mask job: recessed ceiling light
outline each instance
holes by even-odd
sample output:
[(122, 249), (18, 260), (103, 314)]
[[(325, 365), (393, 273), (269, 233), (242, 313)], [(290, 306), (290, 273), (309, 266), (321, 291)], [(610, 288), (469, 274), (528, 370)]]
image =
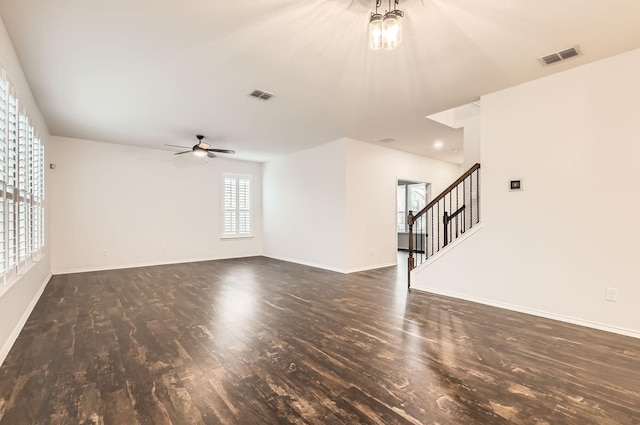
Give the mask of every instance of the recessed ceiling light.
[(433, 147), (436, 149), (441, 149), (444, 145), (444, 143), (440, 140), (438, 140), (434, 142)]

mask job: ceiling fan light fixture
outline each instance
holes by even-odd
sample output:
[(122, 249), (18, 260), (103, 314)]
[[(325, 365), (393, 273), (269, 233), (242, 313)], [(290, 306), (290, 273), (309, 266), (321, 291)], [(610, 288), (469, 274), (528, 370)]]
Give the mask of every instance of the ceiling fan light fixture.
[(184, 146), (166, 144), (166, 146), (188, 149), (184, 151), (174, 153), (174, 155), (182, 155), (192, 153), (194, 157), (205, 158), (213, 158), (217, 157), (216, 153), (235, 154), (235, 150), (227, 149), (213, 148), (207, 143), (203, 142), (204, 136), (200, 135), (197, 135), (198, 143), (191, 148)]
[(198, 145), (197, 145), (193, 147), (193, 152), (194, 156), (201, 157), (206, 157), (208, 153), (208, 151), (207, 150), (202, 148)]

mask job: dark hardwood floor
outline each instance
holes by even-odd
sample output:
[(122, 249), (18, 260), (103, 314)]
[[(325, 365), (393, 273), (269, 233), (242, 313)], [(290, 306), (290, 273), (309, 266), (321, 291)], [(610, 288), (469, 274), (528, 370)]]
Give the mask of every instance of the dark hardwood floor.
[(403, 272), (393, 267), (348, 275), (260, 257), (54, 276), (0, 371), (0, 424), (523, 424), (640, 424), (640, 340), (420, 292), (407, 293)]

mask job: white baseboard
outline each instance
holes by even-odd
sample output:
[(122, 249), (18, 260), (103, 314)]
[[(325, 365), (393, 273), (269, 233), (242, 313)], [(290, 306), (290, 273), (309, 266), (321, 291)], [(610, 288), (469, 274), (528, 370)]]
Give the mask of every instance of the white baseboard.
[(197, 262), (211, 261), (235, 258), (244, 258), (262, 256), (262, 254), (247, 255), (242, 255), (227, 257), (213, 257), (184, 259), (160, 261), (126, 264), (80, 268), (53, 270), (53, 275), (80, 273), (114, 270), (126, 269), (142, 267), (148, 267), (164, 265), (179, 264)]
[(51, 278), (53, 274), (49, 274), (41, 285), (39, 289), (10, 335), (9, 337), (0, 350), (0, 366), (3, 364), (9, 352), (19, 335), (40, 298)]
[(572, 324), (609, 332), (640, 339), (640, 331), (618, 327), (590, 321), (569, 316), (562, 315), (525, 307), (482, 298), (434, 288), (424, 287), (416, 287), (412, 286), (411, 289), (473, 302), (531, 315), (559, 321)]
[(388, 267), (396, 266), (396, 262), (394, 261), (395, 262), (385, 263), (381, 263), (381, 264), (355, 268), (350, 269), (345, 273), (353, 273), (371, 270)]
[(333, 267), (321, 264), (303, 261), (297, 259), (293, 259), (286, 257), (282, 257), (263, 254), (265, 257), (277, 260), (303, 265), (307, 266), (326, 270), (340, 273), (346, 274), (349, 272), (346, 270)]
[(336, 267), (328, 266), (324, 264), (313, 263), (308, 261), (295, 260), (291, 258), (281, 257), (277, 257), (270, 255), (264, 255), (265, 257), (275, 259), (273, 260), (285, 261), (289, 263), (299, 264), (303, 266), (315, 267), (317, 269), (327, 270), (338, 273), (346, 274), (362, 272), (370, 270), (380, 269), (384, 267), (392, 267), (396, 265), (395, 261), (388, 263), (375, 264), (371, 266), (361, 267), (357, 267), (350, 269), (340, 269)]
[(283, 257), (271, 256), (265, 254), (264, 257), (271, 258), (277, 260), (284, 261), (307, 266), (321, 269), (335, 272), (343, 274), (347, 274), (382, 268), (387, 267), (396, 266), (396, 262), (383, 263), (375, 265), (368, 266), (349, 269), (342, 269), (316, 263), (309, 262)]

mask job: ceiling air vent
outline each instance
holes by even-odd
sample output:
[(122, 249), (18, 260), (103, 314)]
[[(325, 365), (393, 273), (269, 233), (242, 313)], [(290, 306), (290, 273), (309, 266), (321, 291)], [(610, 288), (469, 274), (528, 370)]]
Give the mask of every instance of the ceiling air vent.
[(269, 100), (274, 95), (271, 93), (269, 93), (261, 90), (255, 89), (249, 95), (253, 97), (265, 100)]
[(548, 65), (562, 61), (579, 55), (580, 53), (578, 45), (576, 45), (571, 47), (539, 57), (538, 60), (544, 65)]
[(385, 138), (378, 140), (378, 142), (383, 143), (390, 143), (395, 141), (396, 139), (390, 137), (386, 137), (388, 138)]

